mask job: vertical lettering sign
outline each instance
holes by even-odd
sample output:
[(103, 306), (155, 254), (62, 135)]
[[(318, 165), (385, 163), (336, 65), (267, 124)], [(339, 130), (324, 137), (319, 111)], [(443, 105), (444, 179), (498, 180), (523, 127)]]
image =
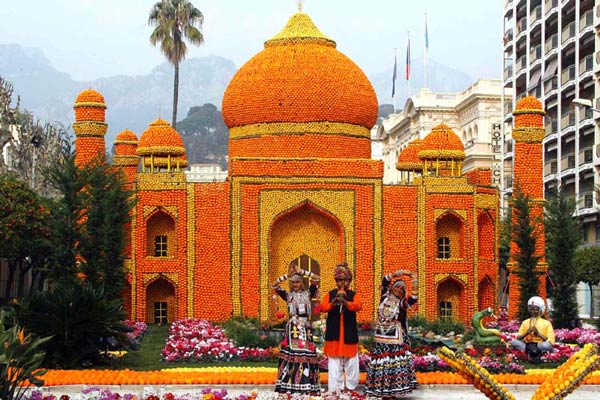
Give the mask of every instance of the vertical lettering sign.
[(496, 186), (500, 186), (502, 181), (501, 176), (501, 164), (498, 160), (500, 157), (501, 152), (502, 140), (501, 123), (493, 123), (491, 127), (491, 142), (493, 157), (495, 161), (492, 164), (492, 185)]

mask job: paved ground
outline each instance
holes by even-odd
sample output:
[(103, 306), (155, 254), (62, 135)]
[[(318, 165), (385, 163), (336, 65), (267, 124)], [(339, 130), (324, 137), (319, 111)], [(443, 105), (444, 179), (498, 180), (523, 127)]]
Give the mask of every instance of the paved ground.
[[(403, 398), (407, 400), (486, 400), (485, 395), (468, 385), (425, 385)], [(201, 390), (208, 386), (184, 385), (156, 386), (122, 385), (124, 386), (103, 386), (121, 394), (127, 393), (140, 394), (146, 390), (158, 394), (169, 392), (176, 394), (190, 393), (195, 394), (200, 394)], [(248, 394), (255, 390), (268, 392), (273, 390), (273, 386), (261, 385), (228, 385), (222, 386), (211, 386), (215, 389), (226, 389), (230, 395)], [(600, 396), (600, 385), (582, 385), (568, 397), (573, 400), (598, 400)], [(515, 396), (516, 400), (530, 400), (538, 385), (506, 385), (507, 389)], [(45, 393), (57, 395), (79, 393), (87, 386), (79, 385), (50, 387), (41, 388)]]

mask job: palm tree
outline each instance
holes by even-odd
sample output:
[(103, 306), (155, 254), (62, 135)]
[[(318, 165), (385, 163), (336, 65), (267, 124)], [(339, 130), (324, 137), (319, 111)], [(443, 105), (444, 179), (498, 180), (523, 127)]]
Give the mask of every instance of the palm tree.
[(169, 62), (173, 64), (175, 69), (174, 79), (173, 102), (172, 127), (176, 129), (177, 106), (178, 102), (179, 70), (179, 64), (185, 59), (187, 51), (186, 40), (192, 44), (198, 46), (202, 44), (204, 40), (203, 35), (201, 31), (204, 18), (202, 12), (195, 7), (189, 0), (162, 0), (155, 3), (150, 11), (148, 23), (155, 28), (150, 36), (150, 42), (155, 46), (160, 43), (161, 50)]

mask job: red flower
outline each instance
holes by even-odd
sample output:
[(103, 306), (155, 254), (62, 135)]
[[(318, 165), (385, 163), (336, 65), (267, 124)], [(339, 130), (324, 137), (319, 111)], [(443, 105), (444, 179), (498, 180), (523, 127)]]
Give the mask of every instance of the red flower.
[(275, 315), (277, 319), (281, 319), (284, 318), (285, 314), (283, 312), (279, 311), (275, 313)]

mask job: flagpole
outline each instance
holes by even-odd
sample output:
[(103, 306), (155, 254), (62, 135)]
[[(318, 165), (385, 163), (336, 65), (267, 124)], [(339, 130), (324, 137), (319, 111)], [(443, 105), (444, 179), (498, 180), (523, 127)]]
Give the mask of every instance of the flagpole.
[(427, 13), (425, 13), (425, 39), (424, 60), (424, 85), (426, 89), (428, 86), (428, 79), (427, 81), (428, 73), (428, 38), (427, 17)]
[(395, 115), (396, 111), (396, 106), (395, 87), (397, 71), (397, 50), (398, 49), (394, 48), (394, 61), (393, 80), (393, 87), (392, 91), (393, 105), (393, 112)]
[(410, 79), (410, 33), (408, 30), (408, 41), (407, 45), (406, 64), (406, 77), (408, 89), (408, 98), (412, 97), (411, 96)]

